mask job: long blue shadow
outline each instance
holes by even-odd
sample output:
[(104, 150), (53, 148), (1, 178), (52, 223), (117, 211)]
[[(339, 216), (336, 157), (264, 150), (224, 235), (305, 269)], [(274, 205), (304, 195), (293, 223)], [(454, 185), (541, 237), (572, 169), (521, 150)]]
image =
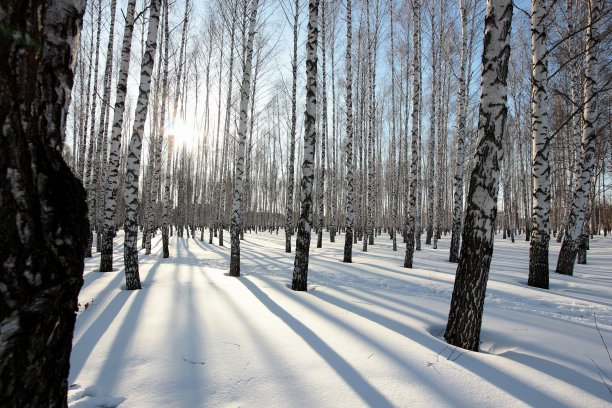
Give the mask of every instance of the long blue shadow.
[[(529, 386), (527, 382), (523, 382), (507, 374), (500, 371), (495, 371), (483, 361), (475, 358), (470, 358), (469, 352), (466, 352), (466, 358), (455, 362), (459, 365), (471, 371), (501, 389), (506, 391), (527, 404), (534, 406), (562, 406), (563, 403), (551, 396), (545, 394), (535, 388)], [(351, 304), (325, 293), (316, 291), (309, 294), (338, 307), (352, 312), (411, 339), (435, 353), (433, 338), (402, 323), (398, 322), (354, 304)]]
[(283, 309), (253, 283), (246, 279), (238, 279), (241, 283), (273, 313), (289, 326), (296, 334), (300, 335), (313, 350), (322, 357), (367, 404), (373, 407), (392, 407), (393, 405), (377, 390), (369, 383), (348, 363), (311, 330)]
[[(148, 285), (152, 280), (155, 273), (162, 261), (160, 260), (153, 265), (147, 275), (143, 283), (143, 289), (135, 291), (131, 291), (121, 290), (115, 297), (107, 307), (104, 312), (89, 328), (87, 334), (87, 341), (83, 343), (83, 347), (88, 347), (85, 357), (79, 360), (76, 367), (71, 367), (70, 376), (73, 380), (82, 369), (87, 357), (96, 345), (96, 341), (101, 338), (124, 305), (130, 297), (135, 296), (134, 301), (130, 307), (109, 351), (109, 355), (100, 371), (97, 379), (94, 384), (100, 381), (110, 371), (111, 367), (115, 367), (121, 365), (123, 355), (136, 326), (137, 317), (141, 310), (147, 293)], [(111, 379), (107, 384), (110, 389), (116, 381), (116, 376), (109, 376)], [(78, 341), (73, 350), (80, 346)], [(95, 341), (91, 338), (95, 336)], [(84, 338), (84, 334), (80, 340)]]

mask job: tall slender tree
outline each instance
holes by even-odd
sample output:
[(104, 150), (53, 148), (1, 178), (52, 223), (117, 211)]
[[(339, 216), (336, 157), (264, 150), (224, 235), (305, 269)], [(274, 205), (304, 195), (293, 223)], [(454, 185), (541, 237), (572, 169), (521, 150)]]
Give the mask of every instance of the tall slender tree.
[(317, 82), (317, 51), (319, 24), (319, 0), (309, 0), (309, 8), (308, 31), (306, 46), (306, 104), (304, 124), (304, 156), (302, 166), (301, 197), (301, 208), (296, 243), (296, 254), (292, 282), (292, 290), (301, 291), (307, 291), (307, 280), (312, 221), (312, 192), (314, 172), (316, 137), (316, 104)]
[(532, 0), (531, 26), (532, 48), (532, 109), (531, 120), (533, 151), (532, 155), (533, 200), (528, 285), (545, 289), (549, 288), (549, 276), (548, 249), (550, 237), (549, 219), (550, 215), (550, 171), (549, 158), (551, 139), (549, 128), (548, 105), (548, 88), (547, 37), (546, 22), (548, 15), (548, 0)]
[(458, 262), (461, 234), (461, 224), (463, 209), (463, 184), (464, 156), (464, 141), (466, 137), (466, 101), (467, 97), (466, 74), (467, 57), (468, 51), (467, 42), (468, 38), (467, 25), (467, 13), (466, 0), (460, 0), (461, 26), (462, 33), (461, 56), (459, 79), (458, 110), (458, 126), (456, 142), (456, 161), (453, 191), (453, 214), (451, 238), (449, 257), (449, 262)]
[(102, 19), (102, 3), (98, 0), (98, 6), (97, 29), (95, 51), (95, 57), (93, 77), (93, 88), (91, 108), (91, 119), (89, 143), (84, 181), (85, 188), (88, 195), (88, 203), (89, 209), (88, 214), (89, 220), (90, 236), (88, 241), (87, 258), (92, 256), (93, 235), (95, 216), (95, 187), (97, 183), (97, 174), (98, 168), (95, 164), (96, 150), (96, 143), (95, 132), (96, 128), (95, 123), (97, 102), (98, 98), (98, 82), (99, 54)]
[(581, 151), (577, 184), (573, 196), (570, 215), (566, 233), (560, 252), (555, 272), (572, 276), (578, 248), (579, 238), (584, 226), (589, 201), (588, 196), (591, 190), (592, 175), (595, 162), (595, 142), (597, 134), (598, 112), (597, 108), (598, 86), (598, 61), (599, 29), (602, 5), (601, 0), (588, 0), (589, 18), (586, 34), (586, 63), (584, 89), (584, 95), (585, 101), (584, 106), (582, 136)]
[(159, 20), (160, 0), (152, 0), (149, 11), (149, 23), (145, 51), (141, 67), (140, 84), (132, 135), (130, 142), (127, 162), (125, 186), (125, 198), (126, 206), (124, 227), (125, 231), (124, 254), (126, 285), (127, 290), (141, 289), (141, 285), (138, 267), (138, 255), (137, 242), (138, 224), (137, 220), (138, 206), (138, 196), (140, 161), (143, 135), (148, 106), (149, 93), (157, 43), (157, 35)]
[(478, 351), (485, 295), (490, 264), (493, 251), (493, 240), (496, 221), (500, 163), (503, 156), (502, 141), (506, 125), (507, 111), (507, 78), (513, 5), (511, 0), (488, 0), (486, 9), (481, 81), (481, 92), (478, 127), (478, 137), (475, 155), (475, 163), (470, 180), (465, 223), (462, 239), (462, 245), (451, 302), (448, 321), (444, 337), (450, 344), (469, 350)]
[(408, 268), (412, 268), (415, 242), (417, 187), (418, 183), (417, 176), (417, 168), (419, 165), (418, 142), (420, 130), (418, 124), (420, 112), (420, 43), (419, 39), (420, 33), (420, 1), (413, 1), (413, 62), (413, 92), (411, 121), (412, 125), (411, 134), (411, 148), (409, 186), (410, 184), (407, 225), (406, 244), (406, 249), (404, 263), (404, 267)]
[(392, 106), (391, 111), (391, 119), (392, 123), (391, 130), (392, 134), (391, 145), (391, 176), (392, 194), (391, 216), (392, 220), (391, 224), (391, 228), (393, 251), (397, 251), (397, 229), (398, 197), (399, 179), (397, 170), (396, 151), (396, 120), (395, 81), (395, 64), (394, 41), (394, 31), (393, 8), (394, 0), (390, 0), (390, 41), (391, 51), (390, 55), (391, 63), (391, 102)]
[(243, 65), (243, 74), (241, 90), (240, 117), (238, 132), (238, 149), (236, 161), (232, 216), (231, 219), (231, 245), (230, 276), (240, 276), (240, 240), (243, 194), (245, 153), (247, 137), (247, 124), (251, 83), (251, 78), (253, 47), (253, 39), (255, 35), (255, 29), (258, 4), (258, 0), (252, 0), (251, 6), (248, 36), (245, 53), (246, 55)]
[(287, 182), (286, 205), (285, 240), (285, 253), (291, 253), (291, 237), (293, 234), (293, 211), (294, 189), (294, 176), (295, 172), (294, 168), (295, 158), (295, 144), (297, 113), (297, 63), (298, 41), (299, 0), (295, 0), (295, 5), (293, 25), (293, 46), (292, 65), (291, 118), (289, 146), (287, 169)]
[(352, 29), (351, 0), (346, 0), (346, 28), (347, 32), (346, 59), (346, 178), (347, 182), (346, 217), (346, 226), (343, 262), (352, 263), (353, 226), (354, 220), (354, 188), (353, 165), (353, 141), (354, 135), (353, 131), (352, 96), (352, 82), (353, 80), (351, 54), (352, 34)]
[(322, 61), (322, 111), (321, 118), (322, 122), (321, 129), (321, 143), (320, 172), (318, 198), (319, 217), (318, 221), (317, 244), (317, 248), (321, 248), (322, 244), (324, 221), (324, 208), (325, 182), (326, 146), (328, 129), (327, 124), (327, 94), (326, 83), (327, 79), (326, 74), (326, 45), (325, 41), (326, 27), (326, 15), (325, 0), (321, 0), (321, 39)]
[(112, 270), (113, 245), (113, 237), (115, 233), (115, 216), (117, 205), (117, 195), (119, 168), (119, 155), (121, 147), (121, 132), (123, 125), (123, 119), (125, 108), (125, 101), (127, 90), (127, 82), (131, 52), (131, 45), (134, 22), (135, 4), (136, 0), (130, 0), (127, 6), (127, 10), (125, 16), (125, 26), (122, 47), (120, 68), (117, 86), (117, 92), (113, 114), (113, 118), (110, 142), (108, 173), (105, 192), (105, 199), (104, 218), (101, 239), (102, 237), (100, 271), (107, 272)]

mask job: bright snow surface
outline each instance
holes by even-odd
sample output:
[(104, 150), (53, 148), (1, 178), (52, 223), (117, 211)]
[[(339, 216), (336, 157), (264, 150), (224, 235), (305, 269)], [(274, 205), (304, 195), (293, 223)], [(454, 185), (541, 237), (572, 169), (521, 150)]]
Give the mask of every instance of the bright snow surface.
[(426, 244), (414, 257), (414, 269), (403, 269), (404, 246), (393, 252), (388, 235), (379, 236), (366, 254), (355, 244), (352, 264), (341, 263), (344, 235), (318, 249), (311, 240), (308, 293), (289, 290), (295, 254), (284, 253), (284, 231), (277, 234), (251, 232), (241, 244), (242, 278), (229, 278), (229, 246), (209, 245), (206, 240), (170, 237), (170, 259), (161, 258), (161, 234), (154, 238), (152, 255), (139, 254), (142, 291), (126, 291), (123, 264), (123, 231), (115, 240), (114, 272), (99, 273), (99, 252), (86, 261), (71, 359), (69, 407), (343, 407), (499, 407), (540, 406), (609, 407), (612, 403), (612, 392), (605, 387), (596, 364), (612, 378), (612, 362), (594, 324), (594, 312), (603, 337), (612, 351), (612, 237), (595, 236), (588, 254), (588, 265), (576, 265), (573, 278), (553, 273), (560, 244), (550, 242), (551, 290), (527, 288), (529, 243), (520, 235), (514, 244), (497, 236), (485, 304), (480, 354), (452, 348), (442, 339), (452, 292), (456, 264), (447, 263), (450, 236), (443, 236), (436, 251)]

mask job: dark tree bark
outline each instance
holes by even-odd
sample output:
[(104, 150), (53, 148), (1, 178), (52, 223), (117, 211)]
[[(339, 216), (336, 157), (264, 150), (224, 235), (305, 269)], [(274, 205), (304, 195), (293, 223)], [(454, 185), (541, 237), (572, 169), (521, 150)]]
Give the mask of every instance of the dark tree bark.
[(478, 351), (483, 309), (489, 270), (493, 249), (493, 240), (496, 221), (500, 163), (503, 155), (502, 144), (507, 115), (507, 78), (510, 49), (509, 39), (511, 31), (512, 13), (512, 2), (508, 0), (489, 0), (487, 3), (482, 64), (481, 93), (478, 128), (478, 137), (475, 155), (475, 166), (471, 175), (468, 194), (465, 224), (462, 236), (462, 247), (459, 260), (446, 330), (444, 337), (450, 344), (469, 350)]
[(78, 292), (82, 284), (82, 273), (89, 229), (85, 191), (61, 157), (67, 109), (73, 82), (73, 66), (86, 1), (65, 1), (7, 0), (0, 3), (2, 33), (0, 37), (0, 115), (2, 139), (0, 153), (0, 226), (3, 232), (0, 237), (0, 263), (2, 267), (0, 280), (0, 407), (61, 407), (67, 405), (67, 379)]

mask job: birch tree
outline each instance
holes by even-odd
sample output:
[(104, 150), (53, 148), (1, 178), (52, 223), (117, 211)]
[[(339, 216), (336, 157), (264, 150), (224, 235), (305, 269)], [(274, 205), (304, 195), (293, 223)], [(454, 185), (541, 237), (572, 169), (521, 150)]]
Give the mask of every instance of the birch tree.
[(410, 186), (408, 212), (406, 242), (406, 249), (404, 263), (404, 268), (412, 268), (415, 242), (415, 226), (417, 190), (417, 167), (419, 166), (418, 147), (419, 132), (420, 130), (418, 125), (420, 105), (420, 43), (419, 39), (420, 25), (420, 2), (413, 1), (413, 72), (413, 92), (411, 120), (412, 125), (411, 134)]
[(548, 68), (546, 23), (548, 12), (548, 0), (532, 0), (531, 28), (532, 46), (532, 113), (531, 120), (533, 151), (532, 155), (533, 191), (533, 200), (528, 285), (548, 290), (549, 284), (548, 248), (550, 237), (550, 227), (549, 223), (550, 211), (550, 171), (549, 158), (551, 138), (549, 130), (548, 105)]
[(127, 87), (127, 83), (131, 53), (131, 45), (134, 23), (135, 4), (136, 0), (129, 0), (125, 17), (125, 24), (121, 56), (120, 68), (114, 109), (110, 143), (108, 170), (105, 192), (105, 199), (104, 218), (101, 239), (102, 237), (100, 271), (107, 272), (112, 271), (113, 243), (113, 237), (115, 233), (115, 216), (117, 205), (117, 196), (119, 165), (119, 157), (121, 146), (121, 132), (123, 125), (123, 119), (125, 108), (125, 102)]
[(64, 1), (12, 0), (0, 2), (3, 32), (0, 42), (0, 115), (2, 146), (0, 153), (0, 197), (1, 218), (0, 259), (2, 267), (0, 275), (0, 405), (8, 407), (66, 407), (67, 401), (69, 363), (78, 293), (83, 283), (82, 274), (89, 230), (85, 190), (61, 156), (64, 142), (66, 119), (74, 75), (73, 70), (77, 52), (85, 1)]
[(353, 78), (351, 56), (352, 32), (351, 0), (346, 0), (346, 28), (347, 32), (346, 59), (346, 177), (347, 181), (346, 218), (346, 226), (343, 262), (352, 263), (353, 226), (354, 218), (354, 193), (353, 162), (353, 141), (354, 135), (353, 131), (352, 98), (352, 84)]
[(124, 254), (126, 285), (127, 290), (141, 289), (141, 285), (138, 268), (138, 256), (137, 241), (138, 225), (137, 221), (138, 203), (138, 184), (142, 143), (145, 122), (147, 115), (149, 93), (157, 43), (157, 35), (159, 20), (160, 0), (152, 0), (149, 11), (149, 21), (145, 52), (141, 67), (140, 83), (132, 134), (129, 147), (126, 172), (125, 189), (126, 210), (124, 227), (125, 231)]
[(481, 96), (480, 101), (477, 144), (474, 158), (475, 162), (470, 181), (465, 222), (462, 239), (463, 243), (456, 274), (448, 321), (444, 336), (449, 344), (469, 350), (478, 351), (483, 309), (489, 270), (493, 249), (493, 241), (497, 212), (497, 200), (500, 162), (503, 156), (502, 143), (507, 117), (507, 84), (508, 62), (510, 54), (510, 38), (513, 6), (511, 0), (488, 0), (486, 9), (481, 81)]
[(291, 253), (291, 237), (293, 234), (293, 210), (294, 188), (294, 176), (296, 124), (297, 120), (296, 106), (297, 78), (297, 62), (298, 38), (299, 0), (295, 0), (295, 8), (293, 24), (293, 46), (292, 69), (291, 112), (291, 121), (288, 159), (287, 168), (287, 176), (286, 209), (285, 236), (285, 253)]
[(557, 263), (556, 272), (561, 274), (572, 275), (578, 247), (580, 235), (584, 226), (588, 205), (588, 196), (591, 190), (592, 174), (595, 162), (595, 141), (597, 136), (598, 114), (597, 108), (598, 84), (598, 53), (600, 17), (602, 4), (600, 0), (589, 0), (588, 6), (589, 18), (586, 34), (586, 63), (584, 89), (584, 95), (585, 101), (584, 106), (581, 151), (577, 184), (573, 197), (568, 225)]
[(321, 141), (320, 172), (318, 198), (319, 218), (318, 222), (317, 243), (317, 248), (322, 248), (322, 242), (324, 223), (324, 207), (325, 185), (325, 177), (326, 143), (328, 127), (327, 126), (327, 120), (326, 67), (326, 46), (325, 42), (326, 26), (326, 17), (325, 0), (321, 0), (321, 38), (322, 60), (322, 112), (321, 117), (322, 121), (321, 132), (322, 130)]
[(313, 185), (316, 137), (316, 103), (317, 81), (317, 48), (319, 25), (318, 16), (319, 0), (309, 0), (309, 9), (308, 30), (306, 46), (306, 104), (304, 124), (304, 156), (302, 166), (301, 195), (301, 208), (296, 243), (296, 254), (292, 282), (292, 290), (301, 291), (307, 291), (307, 276), (312, 223), (312, 189)]
[(461, 28), (462, 33), (461, 56), (459, 79), (458, 108), (458, 126), (456, 142), (456, 161), (453, 191), (453, 215), (450, 247), (449, 256), (449, 262), (458, 262), (461, 234), (461, 224), (463, 208), (463, 186), (464, 142), (466, 135), (466, 101), (467, 97), (466, 76), (467, 54), (468, 54), (467, 43), (468, 36), (467, 27), (467, 15), (466, 0), (460, 0)]
[(98, 93), (98, 84), (99, 52), (102, 18), (102, 6), (101, 1), (98, 1), (98, 22), (96, 38), (94, 71), (93, 76), (93, 93), (91, 107), (91, 119), (89, 143), (85, 173), (83, 181), (88, 195), (88, 203), (89, 209), (88, 213), (90, 232), (88, 243), (87, 257), (91, 257), (92, 253), (93, 233), (95, 217), (95, 187), (97, 180), (97, 167), (95, 167), (96, 148), (95, 129), (95, 122)]
[(235, 173), (235, 183), (233, 198), (233, 205), (231, 221), (231, 245), (230, 276), (240, 276), (240, 231), (242, 227), (241, 218), (243, 194), (245, 150), (247, 135), (247, 124), (249, 104), (253, 48), (253, 40), (255, 33), (255, 28), (258, 4), (258, 0), (252, 0), (248, 35), (248, 39), (246, 45), (246, 55), (243, 66), (243, 74), (241, 90), (240, 117), (238, 132), (239, 137)]
[(397, 170), (396, 153), (396, 116), (395, 85), (395, 68), (394, 35), (393, 4), (395, 0), (390, 0), (390, 41), (391, 53), (390, 57), (391, 61), (391, 102), (392, 106), (391, 111), (391, 119), (392, 123), (391, 130), (391, 171), (392, 196), (391, 215), (392, 219), (391, 224), (391, 231), (393, 251), (397, 251), (397, 224), (398, 202), (398, 195), (399, 179)]

